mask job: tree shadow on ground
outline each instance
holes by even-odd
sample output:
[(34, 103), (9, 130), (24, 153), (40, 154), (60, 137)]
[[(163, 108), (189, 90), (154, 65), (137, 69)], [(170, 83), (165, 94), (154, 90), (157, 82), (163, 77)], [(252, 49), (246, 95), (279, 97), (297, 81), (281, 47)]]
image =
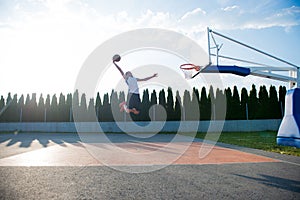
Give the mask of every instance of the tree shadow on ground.
[(80, 138), (77, 133), (20, 133), (16, 132), (14, 133), (4, 133), (0, 134), (0, 144), (8, 141), (9, 142), (5, 145), (7, 146), (11, 146), (16, 144), (20, 142), (19, 147), (27, 148), (31, 146), (33, 142), (33, 141), (37, 140), (43, 147), (47, 147), (49, 146), (51, 142), (62, 146), (66, 146), (66, 143), (77, 145), (81, 142)]
[(27, 148), (31, 147), (33, 142), (36, 141), (44, 147), (48, 147), (51, 143), (57, 144), (65, 147), (67, 143), (78, 146), (83, 146), (82, 142), (83, 143), (95, 144), (100, 143), (142, 143), (146, 142), (151, 143), (159, 143), (182, 142), (192, 142), (195, 138), (181, 136), (181, 137), (175, 138), (176, 134), (144, 134), (140, 135), (138, 134), (130, 135), (132, 134), (118, 133), (117, 134), (111, 133), (50, 133), (43, 133), (21, 132), (16, 132), (12, 133), (0, 133), (0, 144), (6, 142), (7, 142), (6, 146), (13, 146), (20, 142), (19, 147)]
[[(245, 176), (247, 175), (233, 174), (240, 177), (245, 178), (256, 181), (267, 186), (283, 189), (288, 191), (300, 193), (300, 181), (293, 180), (289, 179), (272, 176), (268, 175), (260, 174), (261, 178), (255, 177)], [(295, 175), (299, 178), (299, 176), (300, 175), (296, 174)]]

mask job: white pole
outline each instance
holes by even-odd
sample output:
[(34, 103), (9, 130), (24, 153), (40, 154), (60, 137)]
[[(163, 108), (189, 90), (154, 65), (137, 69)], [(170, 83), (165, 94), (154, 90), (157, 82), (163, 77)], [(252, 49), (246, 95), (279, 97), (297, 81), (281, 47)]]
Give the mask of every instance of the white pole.
[(216, 45), (216, 51), (217, 49), (216, 54), (216, 63), (218, 67), (219, 65), (219, 59), (218, 61), (219, 57), (219, 45)]
[(207, 31), (208, 43), (208, 52), (209, 60), (209, 64), (211, 64), (211, 53), (210, 40), (210, 31), (209, 27), (207, 27)]

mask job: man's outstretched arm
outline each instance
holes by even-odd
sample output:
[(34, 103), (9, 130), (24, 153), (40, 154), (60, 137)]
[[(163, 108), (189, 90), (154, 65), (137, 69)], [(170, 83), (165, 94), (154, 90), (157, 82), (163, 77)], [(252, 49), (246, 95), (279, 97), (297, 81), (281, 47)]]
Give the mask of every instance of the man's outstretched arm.
[(114, 64), (120, 72), (123, 77), (124, 77), (124, 73), (122, 69), (114, 62), (116, 61), (113, 61)]
[(137, 78), (137, 81), (146, 81), (158, 76), (158, 74), (156, 73), (151, 76), (144, 78), (143, 79)]

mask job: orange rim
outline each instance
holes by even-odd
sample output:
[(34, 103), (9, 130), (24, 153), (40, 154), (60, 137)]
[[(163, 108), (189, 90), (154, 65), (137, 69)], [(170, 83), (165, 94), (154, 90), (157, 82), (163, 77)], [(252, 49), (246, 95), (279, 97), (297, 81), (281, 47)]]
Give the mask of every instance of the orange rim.
[(180, 69), (185, 70), (193, 70), (193, 69), (197, 71), (200, 71), (201, 67), (201, 66), (196, 65), (192, 64), (182, 64), (180, 67)]
[(189, 64), (184, 64), (180, 65), (180, 69), (187, 70), (192, 70), (198, 68), (199, 66), (193, 64), (187, 63)]

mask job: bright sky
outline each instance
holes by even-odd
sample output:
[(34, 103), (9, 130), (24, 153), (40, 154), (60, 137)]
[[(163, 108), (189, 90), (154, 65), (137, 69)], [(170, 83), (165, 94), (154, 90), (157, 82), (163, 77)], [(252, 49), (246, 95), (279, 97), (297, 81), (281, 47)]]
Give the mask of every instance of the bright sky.
[[(194, 1), (190, 0), (153, 0), (149, 1), (133, 0), (116, 1), (94, 0), (0, 0), (0, 94), (6, 97), (8, 92), (20, 94), (34, 93), (53, 94), (73, 92), (76, 78), (80, 69), (90, 53), (106, 40), (123, 32), (139, 28), (162, 28), (182, 33), (194, 40), (207, 51), (206, 27), (207, 27), (251, 45), (300, 66), (300, 2), (288, 0), (253, 0), (249, 1), (227, 0)], [(242, 78), (231, 75), (222, 75), (223, 87), (237, 86), (250, 88), (253, 83), (259, 84), (288, 85), (284, 83), (255, 77)], [(119, 72), (111, 70), (109, 79), (101, 88), (101, 93), (111, 92), (111, 81), (120, 81)], [(245, 57), (245, 53), (229, 45), (224, 44), (222, 51), (235, 57)], [(197, 82), (200, 88), (201, 83)]]

